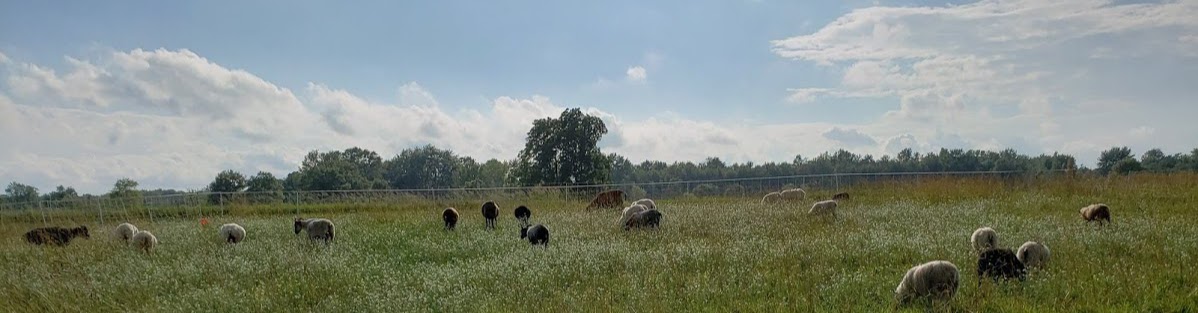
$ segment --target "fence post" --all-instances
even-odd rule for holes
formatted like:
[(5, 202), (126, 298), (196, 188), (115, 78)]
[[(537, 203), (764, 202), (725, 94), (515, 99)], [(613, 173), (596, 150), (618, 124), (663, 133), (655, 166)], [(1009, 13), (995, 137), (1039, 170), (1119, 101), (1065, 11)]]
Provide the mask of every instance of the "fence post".
[(154, 218), (150, 209), (148, 205), (147, 206), (144, 200), (142, 204), (144, 206), (147, 212), (147, 216), (148, 215), (152, 225), (154, 222)]
[(224, 202), (224, 198), (223, 194), (217, 193), (218, 198), (218, 202), (220, 207), (221, 214), (224, 215), (227, 213), (225, 209)]
[(103, 225), (104, 223), (104, 215), (103, 206), (101, 202), (100, 202), (97, 198), (95, 202), (99, 211), (100, 219), (100, 224)]
[(38, 206), (41, 212), (43, 223), (43, 227), (48, 226), (47, 221), (45, 209), (43, 202), (40, 200), (38, 200)]

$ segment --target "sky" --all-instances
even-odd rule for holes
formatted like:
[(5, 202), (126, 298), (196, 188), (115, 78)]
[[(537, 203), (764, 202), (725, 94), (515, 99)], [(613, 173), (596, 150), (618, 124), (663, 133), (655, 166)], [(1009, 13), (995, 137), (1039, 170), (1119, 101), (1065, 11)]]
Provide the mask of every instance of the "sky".
[(820, 1), (363, 1), (354, 3), (299, 1), (126, 1), (0, 2), (0, 180), (30, 184), (45, 192), (60, 184), (88, 193), (105, 193), (119, 177), (134, 178), (145, 188), (200, 189), (224, 168), (251, 175), (262, 170), (281, 176), (296, 169), (306, 152), (362, 147), (389, 158), (406, 148), (432, 144), (478, 160), (515, 158), (533, 121), (576, 106), (603, 119), (610, 131), (600, 143), (604, 152), (615, 152), (632, 160), (697, 161), (716, 156), (727, 162), (784, 162), (839, 149), (878, 156), (903, 150), (937, 151), (941, 148), (1015, 149), (1024, 154), (1067, 153), (1092, 167), (1100, 150), (1127, 145), (1137, 154), (1154, 147), (1174, 154), (1198, 148), (1198, 6), (1198, 1)]

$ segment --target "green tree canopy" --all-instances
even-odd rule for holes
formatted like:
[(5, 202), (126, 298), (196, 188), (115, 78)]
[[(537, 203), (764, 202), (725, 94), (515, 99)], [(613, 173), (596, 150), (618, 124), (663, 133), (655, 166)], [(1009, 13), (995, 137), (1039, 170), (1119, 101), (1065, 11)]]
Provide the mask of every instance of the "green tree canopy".
[(597, 145), (599, 140), (608, 130), (600, 118), (585, 114), (578, 108), (564, 110), (558, 118), (545, 118), (536, 120), (527, 135), (525, 148), (519, 153), (514, 177), (520, 185), (564, 185), (606, 183), (609, 179), (610, 162)]
[(1096, 171), (1100, 174), (1105, 175), (1111, 172), (1114, 166), (1125, 159), (1134, 158), (1129, 148), (1125, 147), (1114, 147), (1105, 151), (1101, 152), (1097, 165)]
[(38, 188), (16, 182), (11, 182), (5, 190), (7, 197), (7, 202), (15, 203), (34, 202), (38, 200)]
[(400, 154), (386, 162), (384, 176), (392, 188), (404, 189), (425, 188), (444, 188), (453, 187), (455, 180), (455, 170), (463, 163), (451, 151), (438, 149), (430, 144), (420, 148), (412, 148), (403, 150)]

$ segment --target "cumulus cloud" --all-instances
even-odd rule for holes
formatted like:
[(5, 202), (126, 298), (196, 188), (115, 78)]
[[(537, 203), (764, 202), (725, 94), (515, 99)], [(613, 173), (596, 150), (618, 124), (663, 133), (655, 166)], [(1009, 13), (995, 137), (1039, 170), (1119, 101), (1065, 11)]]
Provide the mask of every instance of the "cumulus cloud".
[(846, 145), (855, 146), (872, 146), (878, 143), (871, 137), (854, 129), (845, 129), (838, 127), (833, 127), (822, 134), (823, 137)]
[[(867, 98), (894, 102), (894, 107), (856, 128), (887, 140), (881, 144), (881, 151), (891, 151), (900, 146), (987, 148), (994, 147), (1016, 147), (1025, 152), (1060, 151), (1075, 154), (1088, 165), (1105, 146), (1129, 140), (1144, 130), (1126, 131), (1144, 124), (1167, 124), (1193, 134), (1198, 128), (1175, 116), (1198, 114), (1198, 108), (1188, 104), (1197, 95), (1191, 87), (1170, 83), (1178, 79), (1190, 81), (1198, 78), (1192, 67), (1144, 66), (1146, 60), (1168, 64), (1189, 64), (1194, 61), (1193, 34), (1198, 33), (1198, 1), (1171, 1), (1128, 4), (1110, 1), (1072, 0), (1047, 2), (1026, 0), (1010, 1), (984, 0), (969, 4), (915, 7), (875, 6), (853, 10), (816, 31), (773, 41), (773, 52), (781, 57), (821, 65), (840, 73), (840, 83), (833, 86), (800, 86), (790, 89), (789, 102), (818, 105), (826, 99)], [(1187, 150), (1194, 138), (1170, 137), (1146, 143), (1170, 150)]]
[(647, 81), (647, 73), (645, 68), (640, 66), (636, 66), (626, 69), (626, 79), (630, 82), (639, 83), (643, 83)]

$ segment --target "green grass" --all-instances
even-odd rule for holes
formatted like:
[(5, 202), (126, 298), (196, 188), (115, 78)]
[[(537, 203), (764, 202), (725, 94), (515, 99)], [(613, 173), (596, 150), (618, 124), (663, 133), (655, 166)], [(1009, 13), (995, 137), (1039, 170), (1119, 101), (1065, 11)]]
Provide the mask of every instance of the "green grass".
[[(1091, 178), (1007, 181), (945, 178), (851, 187), (855, 199), (841, 204), (838, 220), (805, 217), (811, 199), (798, 206), (769, 207), (752, 198), (682, 198), (657, 202), (665, 215), (661, 230), (625, 232), (615, 226), (616, 211), (585, 212), (582, 203), (546, 197), (526, 203), (505, 200), (497, 232), (484, 231), (477, 201), (375, 205), (325, 205), (300, 208), (307, 216), (329, 217), (337, 224), (337, 241), (329, 246), (309, 243), (293, 234), (288, 208), (237, 208), (203, 229), (193, 217), (132, 221), (158, 236), (161, 245), (149, 257), (113, 241), (109, 235), (116, 223), (110, 216), (102, 226), (91, 222), (92, 239), (75, 241), (68, 247), (35, 247), (21, 241), (21, 232), (41, 225), (40, 218), (8, 218), (0, 231), (0, 312), (134, 312), (273, 311), (296, 312), (455, 311), (833, 311), (873, 312), (894, 310), (893, 290), (907, 268), (939, 258), (953, 262), (962, 270), (962, 285), (953, 301), (936, 304), (934, 310), (1016, 312), (1071, 311), (1173, 312), (1198, 310), (1198, 272), (1192, 263), (1198, 258), (1198, 175), (1174, 175), (1105, 179)], [(1053, 252), (1048, 269), (1033, 272), (1025, 283), (978, 284), (968, 236), (981, 225), (997, 229), (1001, 246), (1014, 248), (1028, 240), (1044, 242)], [(521, 240), (510, 210), (521, 203), (534, 208), (534, 221), (546, 224), (553, 234), (548, 249), (536, 248)], [(1098, 200), (1112, 206), (1114, 224), (1102, 228), (1080, 222), (1077, 209)], [(238, 222), (249, 231), (247, 242), (229, 247), (217, 236), (216, 224)], [(457, 206), (464, 215), (457, 231), (443, 232), (439, 218), (443, 205)], [(825, 197), (833, 191), (811, 191), (811, 196)], [(899, 309), (920, 311), (923, 305)]]

